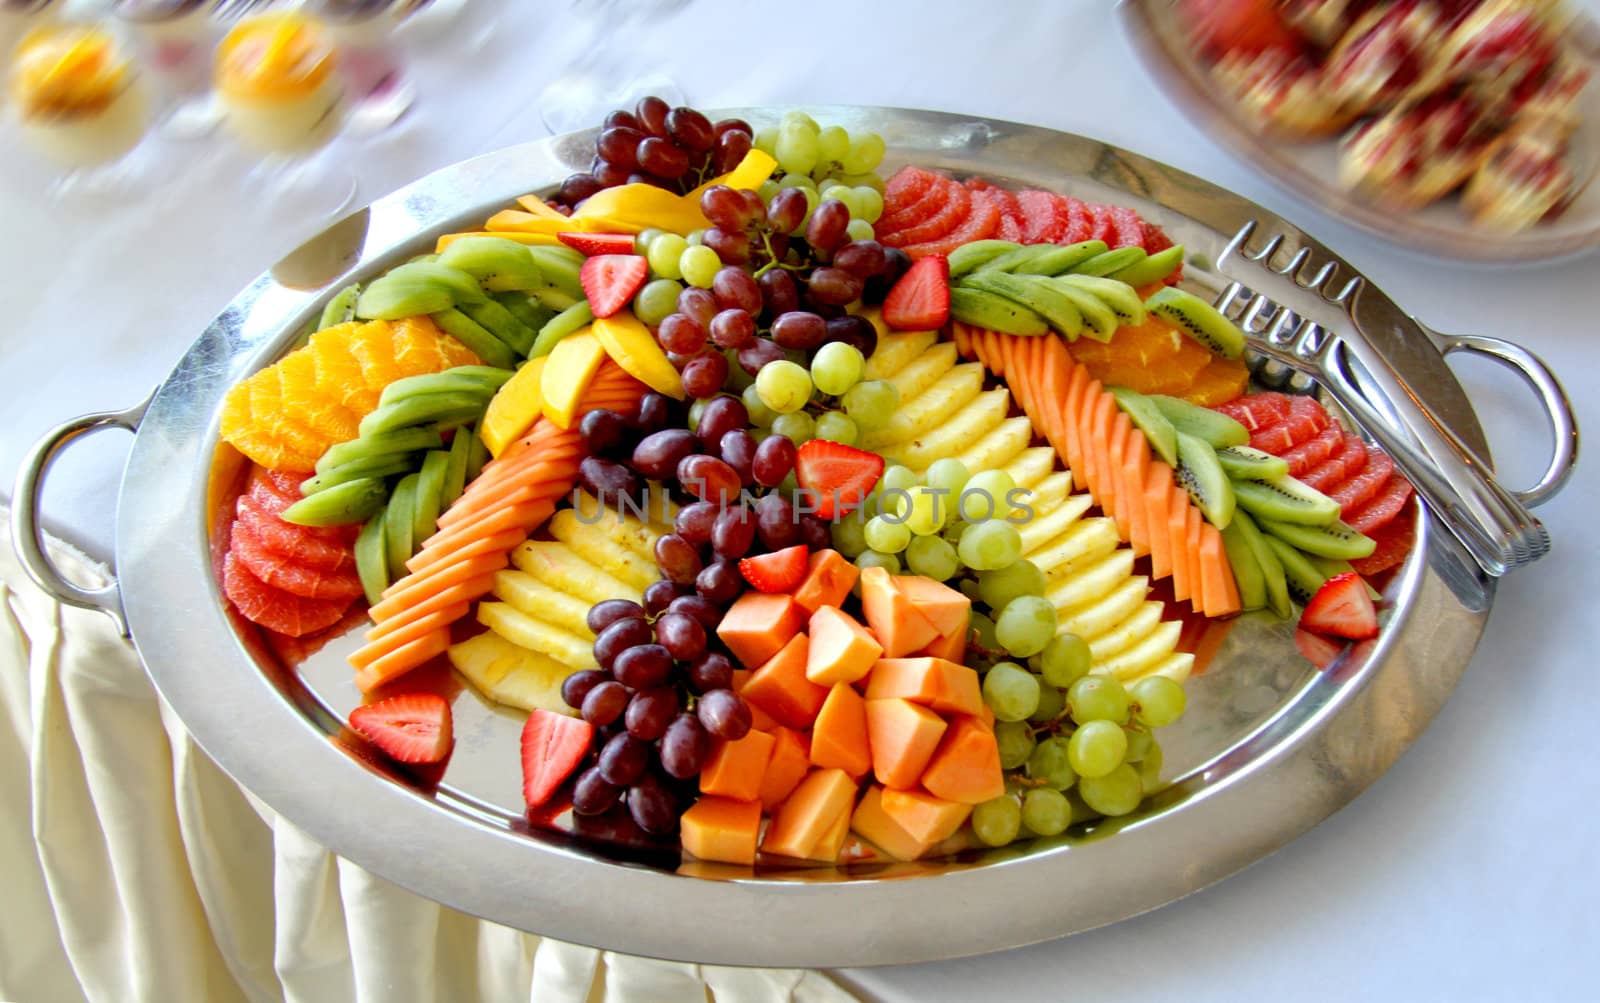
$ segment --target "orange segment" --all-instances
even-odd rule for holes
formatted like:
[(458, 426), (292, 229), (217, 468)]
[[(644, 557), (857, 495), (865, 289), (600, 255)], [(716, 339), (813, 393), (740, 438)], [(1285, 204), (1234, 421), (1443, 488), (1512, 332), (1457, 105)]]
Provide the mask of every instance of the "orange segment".
[(1089, 369), (1090, 375), (1109, 386), (1125, 386), (1142, 393), (1174, 394), (1183, 391), (1211, 360), (1212, 355), (1206, 348), (1158, 318), (1152, 318), (1142, 325), (1120, 327), (1107, 344), (1083, 338), (1069, 346), (1069, 351), (1075, 359)]
[(317, 387), (317, 361), (310, 351), (298, 350), (289, 354), (274, 367), (279, 371), (283, 407), (293, 418), (334, 443), (355, 439), (359, 433), (359, 416), (343, 406), (338, 397), (329, 396)]
[(1249, 378), (1248, 368), (1242, 360), (1215, 357), (1197, 376), (1187, 389), (1176, 395), (1201, 406), (1213, 407), (1238, 398), (1246, 392)]

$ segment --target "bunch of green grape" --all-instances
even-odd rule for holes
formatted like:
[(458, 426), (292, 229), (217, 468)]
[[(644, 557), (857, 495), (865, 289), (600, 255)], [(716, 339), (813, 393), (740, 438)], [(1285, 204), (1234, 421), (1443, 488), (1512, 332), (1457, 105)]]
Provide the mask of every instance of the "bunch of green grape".
[(795, 232), (802, 233), (812, 208), (828, 199), (838, 199), (850, 211), (851, 219), (846, 231), (850, 240), (873, 240), (873, 225), (883, 213), (884, 180), (874, 171), (884, 158), (885, 144), (880, 135), (871, 132), (853, 135), (839, 125), (823, 127), (803, 112), (789, 112), (778, 126), (758, 131), (755, 146), (776, 158), (782, 176), (765, 182), (758, 190), (763, 199), (770, 199), (780, 188), (799, 187), (808, 199), (807, 215)]
[(771, 361), (761, 368), (752, 384), (743, 389), (742, 398), (759, 440), (770, 434), (785, 435), (797, 446), (812, 439), (824, 439), (854, 445), (861, 429), (886, 422), (898, 403), (898, 393), (890, 382), (879, 380), (862, 380), (866, 359), (856, 346), (842, 342), (829, 342), (818, 348), (808, 367), (789, 359)]

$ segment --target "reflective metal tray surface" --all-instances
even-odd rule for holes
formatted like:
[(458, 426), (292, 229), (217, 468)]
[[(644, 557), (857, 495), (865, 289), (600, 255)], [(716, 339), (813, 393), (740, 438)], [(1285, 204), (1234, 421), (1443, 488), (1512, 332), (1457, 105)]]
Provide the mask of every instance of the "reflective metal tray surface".
[[(592, 131), (507, 149), (439, 171), (331, 227), (239, 294), (185, 355), (143, 414), (121, 490), (115, 557), (127, 621), (153, 681), (206, 751), (243, 785), (318, 841), (374, 872), (449, 906), (529, 931), (637, 954), (718, 964), (828, 966), (910, 963), (1002, 949), (1099, 926), (1163, 905), (1244, 868), (1323, 820), (1383, 773), (1430, 722), (1465, 668), (1486, 620), (1494, 589), (1425, 514), (1415, 554), (1387, 588), (1385, 632), (1321, 674), (1293, 652), (1290, 624), (1257, 613), (1241, 618), (1209, 670), (1189, 683), (1190, 709), (1182, 723), (1163, 732), (1169, 786), (1135, 816), (1027, 845), (931, 863), (760, 871), (718, 866), (676, 870), (617, 857), (559, 834), (531, 830), (521, 815), (516, 735), (522, 715), (489, 707), (469, 689), (456, 698), (457, 748), (438, 788), (419, 784), (340, 735), (343, 717), (359, 700), (340, 655), (356, 642), (349, 636), (297, 671), (285, 668), (228, 612), (214, 569), (216, 511), (231, 472), (215, 462), (220, 404), (227, 387), (295, 345), (332, 290), (428, 249), (438, 233), (471, 228), (519, 195), (551, 186), (589, 158)], [(1208, 292), (1218, 283), (1205, 269), (1246, 218), (1262, 219), (1331, 260), (1339, 260), (1285, 221), (1204, 181), (1093, 140), (1012, 123), (921, 111), (825, 106), (806, 109), (822, 120), (881, 132), (891, 150), (885, 172), (906, 161), (1131, 205), (1190, 249), (1189, 283)], [(1488, 455), (1470, 404), (1431, 341), (1404, 335), (1400, 324), (1390, 336), (1408, 378), (1479, 455)], [(760, 125), (784, 109), (733, 111)]]

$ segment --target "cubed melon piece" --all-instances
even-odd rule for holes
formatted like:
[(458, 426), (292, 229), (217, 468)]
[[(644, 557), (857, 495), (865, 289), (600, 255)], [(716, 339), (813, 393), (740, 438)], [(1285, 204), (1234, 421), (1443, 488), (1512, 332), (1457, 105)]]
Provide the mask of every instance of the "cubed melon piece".
[(869, 567), (861, 572), (859, 580), (863, 613), (885, 656), (893, 658), (912, 654), (937, 638), (941, 631), (920, 612), (897, 586), (894, 577), (884, 568)]
[(847, 805), (845, 810), (836, 817), (831, 825), (822, 835), (807, 855), (809, 859), (824, 862), (838, 862), (849, 834), (851, 818), (851, 806)]
[(874, 775), (886, 787), (907, 788), (916, 786), (930, 761), (947, 727), (946, 722), (931, 710), (901, 698), (865, 701), (867, 733)]
[(794, 858), (813, 859), (813, 851), (833, 833), (840, 815), (849, 816), (855, 800), (856, 783), (842, 768), (813, 769), (777, 809), (761, 842), (761, 849), (765, 852)]
[(966, 666), (941, 658), (924, 656), (910, 658), (880, 659), (871, 671), (865, 695), (868, 700), (901, 698), (930, 707), (941, 714), (979, 714), (983, 705), (980, 684), (976, 671)]
[(793, 592), (794, 600), (810, 614), (814, 613), (823, 606), (841, 606), (850, 593), (856, 582), (860, 570), (835, 550), (823, 549), (812, 553), (809, 558), (806, 575), (800, 586)]
[(811, 737), (810, 760), (814, 766), (842, 768), (855, 779), (865, 775), (874, 763), (869, 746), (868, 723), (865, 701), (849, 683), (841, 682), (833, 685), (815, 720)]
[[(776, 728), (781, 727), (780, 723), (764, 710), (746, 701), (746, 705), (750, 708), (752, 719), (752, 729), (768, 732), (773, 732)], [(733, 674), (733, 689), (735, 693), (742, 693), (745, 684), (753, 674), (752, 670), (744, 669), (734, 669)]]
[(903, 790), (885, 789), (882, 799), (882, 810), (914, 839), (930, 844), (939, 842), (954, 834), (971, 813), (972, 805), (943, 799), (919, 790)]
[(752, 728), (745, 736), (736, 740), (716, 739), (712, 752), (703, 765), (699, 783), (702, 794), (717, 795), (741, 801), (754, 801), (758, 799), (761, 786), (775, 740), (772, 735)]
[(803, 628), (805, 613), (791, 596), (750, 591), (743, 594), (729, 607), (717, 629), (718, 635), (737, 659), (747, 667), (760, 666), (780, 651)]
[(790, 795), (810, 769), (809, 741), (806, 735), (787, 727), (779, 726), (772, 731), (774, 743), (759, 793), (759, 799), (765, 811), (769, 814)]
[(943, 634), (916, 654), (939, 658), (958, 663), (964, 662), (969, 628), (964, 622), (959, 630), (947, 634)]
[(856, 807), (851, 820), (851, 829), (893, 858), (903, 861), (909, 861), (917, 859), (927, 852), (930, 845), (915, 839), (882, 810), (881, 799), (884, 792), (881, 787), (874, 785), (869, 787)]
[(1006, 790), (992, 726), (973, 716), (961, 716), (952, 720), (921, 780), (927, 791), (944, 800), (973, 805), (1001, 796)]
[(809, 728), (828, 695), (828, 687), (816, 685), (807, 678), (808, 655), (811, 645), (808, 635), (797, 633), (746, 680), (739, 693), (753, 709), (759, 708), (778, 723), (800, 729)]
[(680, 836), (684, 850), (696, 857), (705, 860), (749, 865), (754, 863), (761, 817), (761, 805), (752, 801), (741, 801), (715, 796), (702, 796), (680, 818)]
[(833, 606), (822, 606), (811, 616), (809, 628), (810, 644), (805, 673), (807, 679), (818, 685), (830, 686), (836, 683), (852, 683), (868, 674), (883, 652), (878, 640), (850, 615)]
[(970, 614), (971, 598), (945, 584), (920, 575), (895, 576), (894, 585), (926, 619), (930, 621), (941, 636), (959, 632), (964, 636)]

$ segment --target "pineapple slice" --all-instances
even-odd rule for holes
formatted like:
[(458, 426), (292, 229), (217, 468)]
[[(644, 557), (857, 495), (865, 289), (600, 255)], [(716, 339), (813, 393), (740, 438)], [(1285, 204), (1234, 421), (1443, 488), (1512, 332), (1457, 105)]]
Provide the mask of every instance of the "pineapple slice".
[(1128, 618), (1144, 601), (1149, 592), (1149, 579), (1143, 575), (1125, 580), (1102, 598), (1088, 605), (1060, 613), (1059, 628), (1087, 639), (1100, 636)]
[(493, 632), (486, 632), (468, 640), (451, 646), (446, 652), (451, 664), (479, 690), (493, 701), (529, 711), (540, 709), (571, 715), (577, 713), (562, 700), (561, 687), (571, 668), (544, 654), (515, 645)]
[[(602, 507), (597, 499), (585, 492), (580, 494), (576, 500), (574, 518), (589, 529), (602, 533), (628, 549), (653, 562), (653, 550), (656, 539), (661, 535), (661, 530), (650, 524), (642, 521), (632, 512), (619, 513), (616, 508), (609, 506)], [(654, 515), (653, 511), (646, 514)]]
[(642, 601), (642, 590), (622, 581), (589, 563), (564, 544), (556, 541), (535, 541), (529, 540), (518, 546), (512, 553), (513, 564), (551, 587), (593, 604), (609, 598), (623, 598)]
[(1101, 635), (1088, 639), (1092, 657), (1095, 662), (1102, 662), (1130, 648), (1155, 630), (1161, 622), (1164, 607), (1160, 602), (1144, 602), (1127, 619)]
[(1031, 423), (1025, 415), (1018, 415), (1002, 422), (964, 452), (957, 456), (969, 470), (1002, 469), (1024, 450), (1032, 440), (1033, 430)]
[(1163, 621), (1141, 640), (1125, 650), (1098, 662), (1090, 669), (1093, 674), (1110, 675), (1122, 680), (1131, 680), (1153, 669), (1163, 659), (1174, 652), (1182, 630), (1182, 624), (1177, 621)]
[(938, 341), (938, 332), (933, 331), (880, 334), (874, 353), (866, 360), (862, 380), (877, 380), (888, 379), (899, 373), (908, 364), (931, 348)]
[(1136, 679), (1159, 675), (1167, 677), (1180, 684), (1186, 681), (1193, 669), (1195, 657), (1192, 653), (1175, 651), (1158, 662), (1149, 670), (1132, 678)]
[(900, 402), (908, 401), (919, 396), (930, 388), (946, 373), (956, 366), (958, 355), (954, 342), (942, 342), (933, 346), (899, 370), (890, 380), (897, 391)]
[(1006, 470), (1018, 487), (1031, 489), (1050, 476), (1055, 467), (1056, 455), (1050, 446), (1038, 446), (1025, 449), (1007, 465)]
[(587, 614), (593, 604), (552, 587), (529, 574), (519, 570), (507, 569), (495, 573), (492, 594), (528, 615), (541, 619), (582, 638), (593, 641), (594, 635), (587, 627)]
[(549, 524), (550, 533), (585, 560), (641, 591), (660, 578), (654, 560), (648, 560), (633, 550), (617, 542), (597, 525), (588, 525), (581, 521), (572, 509), (563, 509), (555, 514)]
[[(1066, 503), (1072, 488), (1072, 480), (1069, 472), (1062, 470), (1054, 473), (1029, 488), (1031, 493), (1027, 500), (1028, 504), (1037, 511), (1049, 511)], [(1085, 498), (1091, 497), (1085, 493), (1081, 496)]]
[(1046, 596), (1059, 612), (1082, 606), (1106, 594), (1119, 583), (1130, 576), (1134, 560), (1133, 552), (1126, 548), (1119, 548), (1090, 564), (1079, 567), (1076, 573), (1064, 576), (1047, 587)]
[[(1046, 508), (1029, 500), (1034, 510), (1033, 519), (1018, 525), (1022, 546), (1022, 555), (1032, 560), (1035, 553), (1046, 544), (1056, 539), (1078, 520), (1093, 504), (1091, 496), (1085, 493), (1070, 496), (1052, 507)], [(1041, 563), (1035, 559), (1036, 566)]]
[(985, 372), (979, 363), (966, 363), (949, 370), (927, 391), (909, 400), (901, 399), (890, 420), (872, 429), (864, 439), (867, 449), (876, 444), (902, 442), (928, 433), (937, 428), (977, 397), (982, 390)]
[(1078, 520), (1058, 537), (1028, 557), (1050, 578), (1069, 578), (1075, 569), (1087, 566), (1109, 554), (1116, 552), (1121, 542), (1113, 520), (1103, 517)]
[[(883, 448), (884, 456), (918, 471), (926, 469), (935, 459), (951, 456), (961, 456), (962, 452), (980, 441), (985, 435), (1003, 422), (1009, 409), (1010, 394), (1003, 387), (980, 394), (941, 426), (921, 438)], [(996, 464), (986, 463), (978, 466), (967, 461), (967, 469), (972, 472), (995, 468)], [(1027, 417), (1018, 417), (1023, 426), (1029, 426)]]
[(548, 655), (574, 669), (597, 668), (592, 649), (592, 642), (531, 616), (504, 602), (480, 602), (477, 617), (479, 622), (515, 645)]

